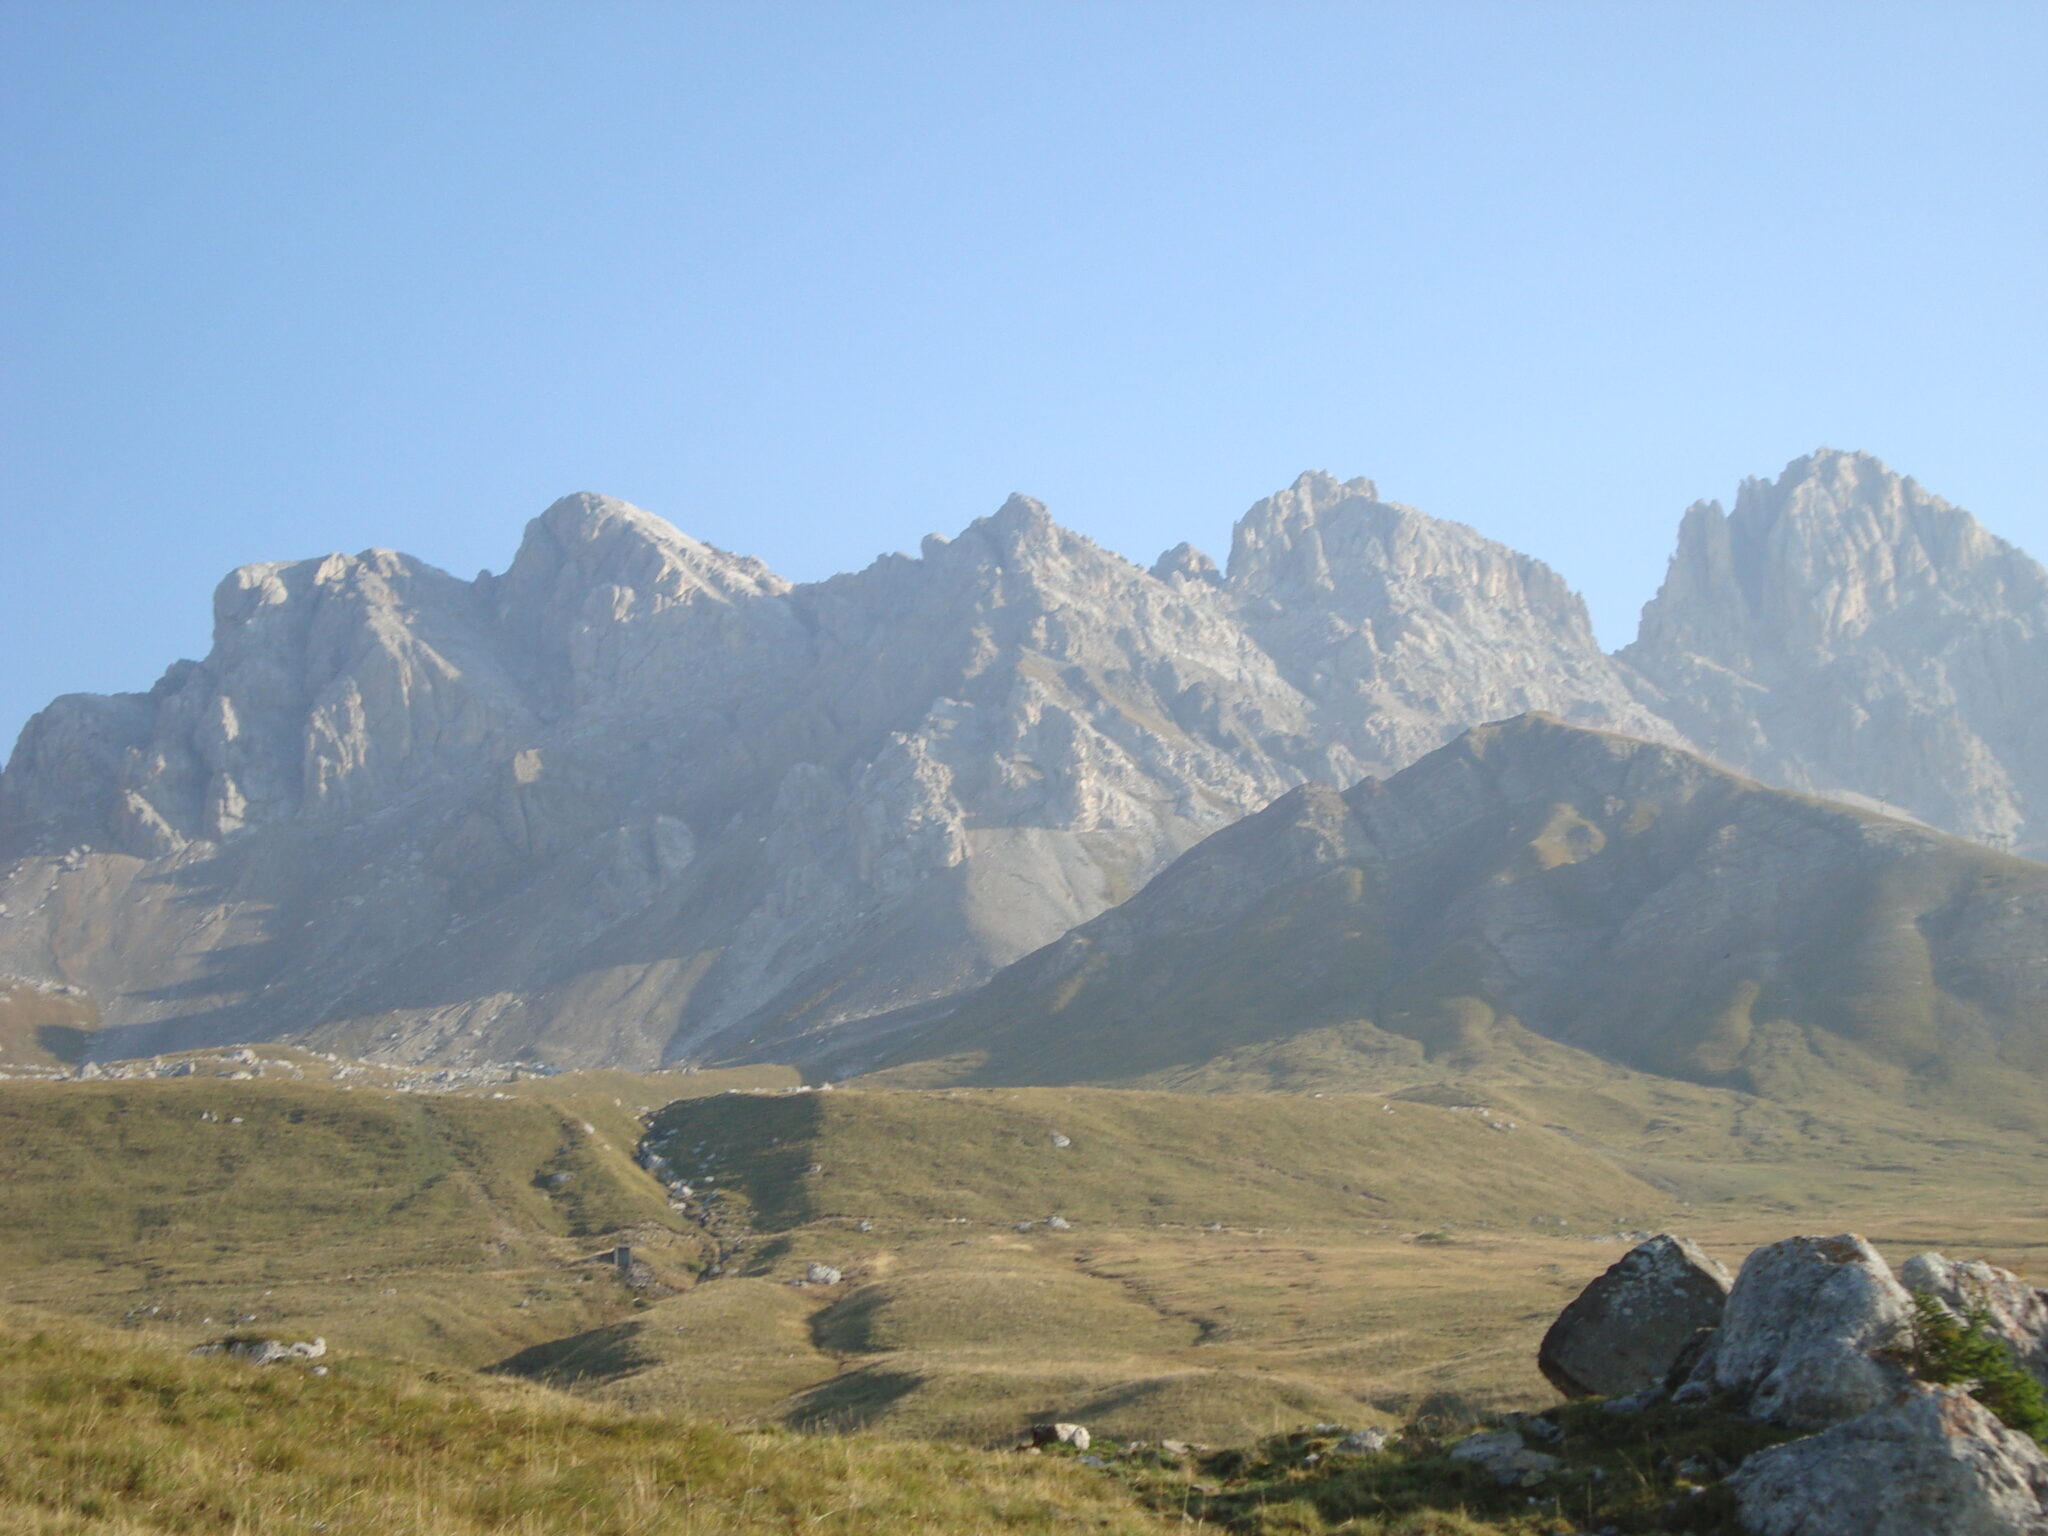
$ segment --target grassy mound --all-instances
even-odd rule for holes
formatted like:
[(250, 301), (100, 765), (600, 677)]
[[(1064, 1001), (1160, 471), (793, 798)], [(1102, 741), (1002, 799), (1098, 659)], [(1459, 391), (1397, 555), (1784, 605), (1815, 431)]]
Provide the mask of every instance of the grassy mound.
[(735, 1095), (672, 1104), (655, 1118), (650, 1137), (685, 1178), (709, 1177), (751, 1206), (757, 1225), (774, 1231), (821, 1220), (877, 1218), (1010, 1224), (1050, 1217), (1094, 1224), (1277, 1227), (1520, 1219), (1537, 1212), (1606, 1223), (1668, 1205), (1668, 1195), (1619, 1168), (1613, 1159), (1556, 1131), (1501, 1116), (1361, 1094), (1211, 1096), (1082, 1088), (924, 1091), (857, 1088), (766, 1099)]
[(573, 1109), (545, 1098), (399, 1094), (310, 1083), (195, 1078), (107, 1083), (0, 1084), (0, 1172), (8, 1185), (9, 1241), (0, 1248), (0, 1282), (7, 1297), (114, 1320), (126, 1314), (189, 1337), (248, 1317), (265, 1329), (349, 1337), (357, 1346), (480, 1365), (522, 1344), (584, 1326), (631, 1300), (595, 1271), (569, 1262), (626, 1234), (680, 1280), (705, 1262), (698, 1241), (669, 1210), (660, 1188), (630, 1161), (639, 1123), (620, 1107)]

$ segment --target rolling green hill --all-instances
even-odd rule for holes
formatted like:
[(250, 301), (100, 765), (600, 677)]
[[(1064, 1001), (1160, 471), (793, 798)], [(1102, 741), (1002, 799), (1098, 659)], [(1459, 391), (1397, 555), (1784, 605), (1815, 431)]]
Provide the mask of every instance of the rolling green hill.
[[(328, 1341), (335, 1364), (397, 1360), (461, 1375), (483, 1367), (634, 1409), (839, 1432), (869, 1429), (1001, 1445), (1033, 1421), (1075, 1418), (1108, 1435), (1234, 1443), (1299, 1424), (1461, 1416), (1551, 1400), (1533, 1361), (1535, 1341), (1564, 1302), (1640, 1231), (1682, 1229), (1728, 1261), (1791, 1228), (1866, 1230), (1898, 1256), (1936, 1246), (2038, 1272), (2048, 1239), (2036, 1196), (2044, 1172), (2034, 1143), (1921, 1112), (1858, 1120), (1610, 1067), (1600, 1082), (1504, 1085), (1447, 1077), (1394, 1094), (1178, 1093), (1095, 1088), (726, 1090), (716, 1074), (555, 1078), (504, 1090), (433, 1095), (279, 1078), (0, 1084), (0, 1177), (10, 1241), (0, 1247), (0, 1314), (60, 1312), (188, 1347), (230, 1333)], [(692, 1187), (685, 1210), (633, 1158), (644, 1137)], [(701, 1093), (641, 1118), (635, 1110), (677, 1087)], [(624, 1242), (638, 1263), (625, 1275), (609, 1260)]]
[(1500, 1082), (1593, 1083), (1608, 1065), (1815, 1108), (1924, 1106), (2025, 1132), (2048, 1123), (2048, 867), (1853, 808), (1770, 789), (1668, 748), (1529, 716), (1475, 730), (1384, 783), (1368, 779), (1345, 793), (1308, 785), (1199, 845), (1126, 903), (1006, 970), (951, 1014), (893, 1041), (882, 1058), (834, 1063), (841, 1069), (893, 1064), (895, 1081), (1396, 1088), (1460, 1073)]

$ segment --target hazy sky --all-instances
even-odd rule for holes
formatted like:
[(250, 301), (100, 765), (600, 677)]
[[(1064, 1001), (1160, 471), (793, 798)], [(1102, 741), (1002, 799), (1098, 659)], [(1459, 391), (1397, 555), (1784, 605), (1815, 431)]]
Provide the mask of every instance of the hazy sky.
[(1871, 450), (2041, 556), (2047, 553), (2048, 5), (1856, 4), (1013, 4), (193, 3), (0, 0), (0, 739), (56, 692), (146, 687), (172, 658), (205, 651), (211, 586), (234, 564), (391, 544), (465, 574), (508, 562), (524, 521), (566, 490), (605, 490), (803, 580), (957, 528), (1023, 489), (1069, 525), (1138, 560), (1186, 537), (1222, 557), (1235, 516), (1306, 467), (1326, 468), (1544, 557), (1588, 596), (1603, 641), (1622, 644), (1659, 579), (1681, 508), (1821, 444)]

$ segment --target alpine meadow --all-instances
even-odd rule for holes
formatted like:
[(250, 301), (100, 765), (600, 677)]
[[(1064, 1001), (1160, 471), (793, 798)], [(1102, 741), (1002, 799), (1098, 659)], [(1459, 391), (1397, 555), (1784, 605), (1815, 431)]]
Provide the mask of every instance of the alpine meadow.
[(2046, 25), (2037, 7), (1631, 9), (1594, 0), (1350, 7), (845, 5), (148, 7), (0, 5), (5, 193), (0, 707), (17, 733), (0, 779), (0, 1529), (29, 1536), (1052, 1536), (2048, 1536), (2048, 581), (2040, 456)]

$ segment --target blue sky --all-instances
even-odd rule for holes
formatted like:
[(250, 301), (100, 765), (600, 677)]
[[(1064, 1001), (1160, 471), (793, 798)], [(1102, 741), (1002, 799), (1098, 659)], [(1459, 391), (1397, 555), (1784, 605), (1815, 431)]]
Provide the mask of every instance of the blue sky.
[(1186, 537), (1222, 556), (1234, 517), (1305, 467), (1326, 468), (1544, 557), (1586, 594), (1605, 642), (1622, 644), (1659, 579), (1681, 509), (1821, 444), (1870, 449), (2037, 554), (2047, 554), (2048, 7), (2037, 4), (824, 4), (134, 4), (0, 0), (0, 648), (0, 738), (56, 692), (146, 687), (172, 658), (205, 651), (211, 586), (234, 564), (388, 544), (465, 574), (508, 562), (526, 518), (575, 488), (617, 494), (804, 580), (959, 527), (1022, 489), (1097, 541), (1141, 560)]

